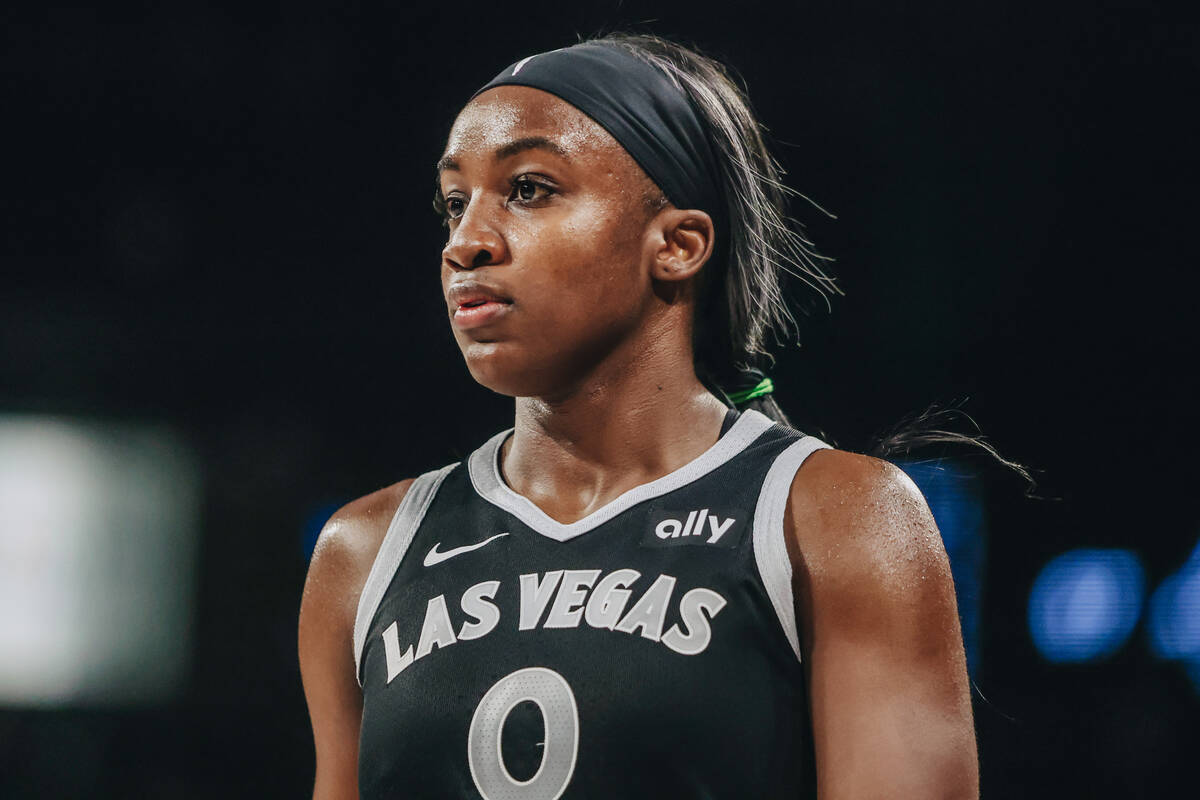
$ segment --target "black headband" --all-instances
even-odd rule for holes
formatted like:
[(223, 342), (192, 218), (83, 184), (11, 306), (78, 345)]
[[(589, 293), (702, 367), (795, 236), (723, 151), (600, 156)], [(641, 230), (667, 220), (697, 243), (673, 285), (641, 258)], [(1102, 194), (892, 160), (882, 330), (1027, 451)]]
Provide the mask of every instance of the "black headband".
[(724, 232), (725, 207), (718, 186), (718, 167), (703, 122), (686, 94), (661, 70), (620, 46), (589, 42), (524, 58), (509, 66), (472, 96), (501, 85), (527, 86), (549, 92), (580, 110), (606, 129), (678, 208), (703, 210), (713, 218), (719, 242)]

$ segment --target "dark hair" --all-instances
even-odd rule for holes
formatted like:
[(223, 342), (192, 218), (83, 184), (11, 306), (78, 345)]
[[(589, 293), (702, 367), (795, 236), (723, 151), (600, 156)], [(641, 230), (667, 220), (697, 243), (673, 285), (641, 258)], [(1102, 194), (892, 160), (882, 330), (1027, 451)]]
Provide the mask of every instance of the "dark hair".
[[(788, 214), (788, 199), (803, 196), (783, 183), (784, 171), (765, 144), (764, 128), (754, 112), (744, 86), (724, 64), (682, 44), (648, 34), (611, 33), (593, 40), (618, 46), (658, 67), (688, 96), (704, 121), (719, 169), (718, 186), (726, 199), (727, 241), (719, 242), (702, 275), (695, 315), (694, 356), (698, 376), (731, 406), (730, 395), (745, 394), (764, 378), (763, 370), (773, 362), (769, 347), (797, 338), (796, 321), (784, 294), (785, 279), (793, 277), (814, 290), (828, 307), (830, 296), (843, 293), (822, 264), (833, 260), (818, 253), (799, 222)], [(906, 458), (929, 447), (962, 448), (987, 456), (1023, 478), (1031, 492), (1035, 485), (1026, 467), (1003, 457), (982, 435), (972, 419), (954, 404), (946, 408), (935, 404), (881, 434), (866, 450), (880, 458)], [(770, 393), (736, 405), (740, 408), (755, 408), (780, 423), (791, 424)]]
[[(719, 169), (718, 186), (726, 200), (727, 241), (718, 241), (714, 254), (702, 274), (695, 315), (694, 360), (701, 379), (722, 397), (753, 387), (762, 377), (762, 370), (773, 361), (769, 348), (796, 337), (796, 321), (784, 295), (784, 277), (788, 274), (813, 288), (824, 300), (840, 291), (821, 263), (832, 259), (818, 254), (799, 224), (787, 214), (787, 198), (799, 194), (782, 183), (783, 171), (766, 146), (763, 129), (742, 86), (725, 65), (686, 46), (649, 34), (612, 33), (595, 40), (618, 46), (658, 67), (689, 97), (705, 124)], [(738, 406), (753, 407), (786, 424), (788, 419), (769, 394)]]

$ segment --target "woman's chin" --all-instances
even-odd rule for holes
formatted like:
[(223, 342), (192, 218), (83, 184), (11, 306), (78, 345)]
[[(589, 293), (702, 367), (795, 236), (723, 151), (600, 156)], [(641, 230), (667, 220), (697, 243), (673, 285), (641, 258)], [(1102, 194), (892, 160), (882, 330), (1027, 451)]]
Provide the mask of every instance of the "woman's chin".
[(464, 359), (471, 375), (482, 386), (500, 394), (514, 397), (539, 395), (545, 381), (545, 370), (535, 367), (529, 358), (510, 343), (490, 342), (483, 343), (471, 342), (463, 348)]

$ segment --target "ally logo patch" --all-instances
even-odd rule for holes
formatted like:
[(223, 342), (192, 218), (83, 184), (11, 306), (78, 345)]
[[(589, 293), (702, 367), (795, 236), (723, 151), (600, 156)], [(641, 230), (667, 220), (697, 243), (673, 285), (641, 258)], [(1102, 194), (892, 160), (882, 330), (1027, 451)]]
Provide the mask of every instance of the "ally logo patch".
[(676, 511), (662, 510), (650, 516), (649, 529), (642, 538), (641, 546), (656, 547), (666, 547), (685, 544), (727, 548), (734, 548), (741, 537), (744, 521), (707, 508)]

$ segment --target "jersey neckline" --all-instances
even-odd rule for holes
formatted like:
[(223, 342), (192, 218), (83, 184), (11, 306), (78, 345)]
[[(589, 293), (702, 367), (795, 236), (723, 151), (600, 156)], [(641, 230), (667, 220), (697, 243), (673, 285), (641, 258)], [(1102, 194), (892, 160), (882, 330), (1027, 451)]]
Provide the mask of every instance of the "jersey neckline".
[(500, 474), (499, 456), (502, 443), (513, 433), (511, 428), (497, 434), (470, 455), (467, 466), (473, 487), (482, 498), (516, 517), (535, 532), (560, 542), (568, 541), (597, 527), (637, 504), (673, 491), (695, 481), (733, 458), (775, 423), (756, 410), (747, 410), (740, 415), (729, 430), (709, 448), (694, 459), (666, 475), (628, 490), (605, 505), (573, 523), (561, 523), (549, 516), (530, 500), (511, 489)]

